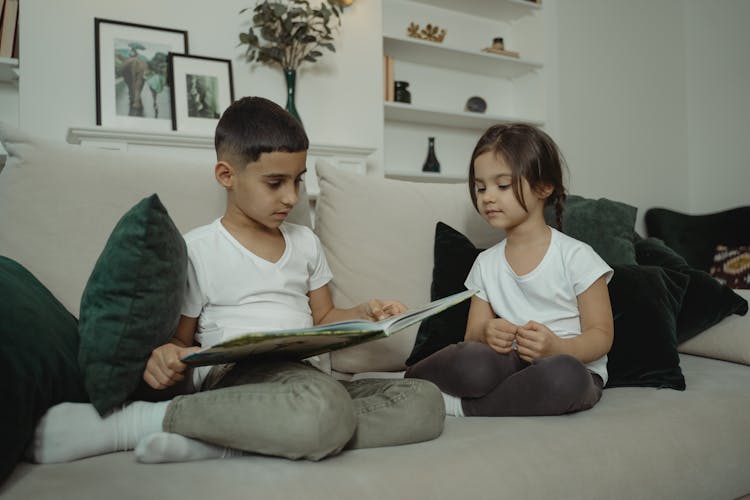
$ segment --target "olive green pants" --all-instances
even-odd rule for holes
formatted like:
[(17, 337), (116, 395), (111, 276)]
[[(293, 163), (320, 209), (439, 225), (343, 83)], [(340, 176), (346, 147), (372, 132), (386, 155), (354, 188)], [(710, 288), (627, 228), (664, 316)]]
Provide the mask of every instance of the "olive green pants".
[(351, 382), (339, 382), (329, 375), (305, 364), (297, 362), (238, 363), (205, 391), (174, 398), (168, 407), (163, 424), (164, 430), (212, 443), (251, 452), (295, 459), (302, 458), (317, 460), (347, 448), (364, 448), (399, 445), (434, 439), (442, 433), (444, 419), (444, 405), (441, 393), (432, 382), (414, 379), (368, 379)]

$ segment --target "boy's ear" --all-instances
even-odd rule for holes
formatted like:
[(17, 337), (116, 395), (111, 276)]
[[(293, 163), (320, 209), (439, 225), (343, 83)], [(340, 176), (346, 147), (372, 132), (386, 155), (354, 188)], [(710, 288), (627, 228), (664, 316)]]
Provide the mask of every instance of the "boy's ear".
[(215, 177), (219, 184), (226, 188), (231, 188), (233, 184), (234, 176), (235, 175), (234, 168), (228, 163), (224, 161), (219, 161), (215, 166)]

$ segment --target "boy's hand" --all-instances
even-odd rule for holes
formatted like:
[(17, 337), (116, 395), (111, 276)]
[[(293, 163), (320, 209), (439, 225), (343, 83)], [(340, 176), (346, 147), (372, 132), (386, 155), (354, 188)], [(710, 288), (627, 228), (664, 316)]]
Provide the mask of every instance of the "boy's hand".
[(150, 386), (155, 389), (165, 389), (184, 379), (184, 373), (188, 366), (180, 360), (186, 356), (200, 350), (200, 347), (182, 347), (172, 343), (167, 343), (153, 350), (146, 366), (143, 376), (144, 381)]
[(383, 300), (373, 299), (362, 305), (363, 315), (363, 319), (367, 319), (373, 321), (378, 321), (405, 312), (408, 308), (398, 301), (392, 300)]
[(487, 321), (485, 326), (484, 339), (487, 344), (498, 353), (507, 354), (513, 349), (513, 342), (517, 337), (518, 326), (502, 318), (495, 318)]
[(559, 352), (558, 345), (561, 339), (545, 325), (534, 321), (530, 321), (518, 329), (517, 339), (518, 353), (523, 360), (529, 362), (549, 356)]

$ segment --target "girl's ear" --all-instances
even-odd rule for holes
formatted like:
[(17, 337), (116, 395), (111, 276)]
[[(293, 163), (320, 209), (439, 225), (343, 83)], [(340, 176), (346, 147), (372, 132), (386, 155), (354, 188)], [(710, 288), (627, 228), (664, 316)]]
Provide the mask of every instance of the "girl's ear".
[(546, 199), (553, 193), (555, 189), (553, 185), (549, 184), (543, 184), (539, 186), (535, 191), (537, 195), (541, 199)]
[(232, 187), (234, 179), (235, 173), (233, 167), (228, 163), (224, 161), (219, 161), (215, 166), (215, 177), (219, 184), (228, 189)]

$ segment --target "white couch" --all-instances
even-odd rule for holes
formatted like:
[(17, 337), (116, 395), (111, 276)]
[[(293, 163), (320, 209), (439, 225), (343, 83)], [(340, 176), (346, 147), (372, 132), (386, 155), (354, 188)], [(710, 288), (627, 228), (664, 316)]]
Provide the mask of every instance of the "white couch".
[[(119, 499), (255, 498), (264, 499), (321, 498), (421, 498), (636, 499), (655, 498), (734, 499), (750, 493), (750, 315), (730, 316), (683, 347), (695, 355), (681, 354), (681, 365), (688, 387), (684, 392), (646, 388), (609, 388), (593, 410), (567, 416), (526, 418), (447, 418), (443, 435), (434, 441), (406, 446), (350, 451), (316, 463), (257, 456), (179, 464), (142, 465), (127, 451), (56, 465), (20, 464), (0, 488), (2, 499)], [(212, 178), (211, 165), (109, 152), (96, 152), (34, 139), (6, 126), (0, 126), (0, 139), (11, 155), (0, 175), (0, 254), (18, 260), (39, 278), (71, 312), (77, 315), (81, 293), (104, 243), (119, 217), (142, 197), (157, 192), (181, 232), (210, 221), (222, 213), (223, 194)], [(319, 164), (320, 195), (317, 200), (316, 230), (325, 246), (334, 275), (333, 291), (336, 302), (343, 307), (370, 297), (393, 297), (414, 305), (429, 301), (435, 221), (441, 220), (470, 236), (477, 245), (489, 245), (494, 238), (471, 207), (465, 185), (419, 184), (355, 175)], [(346, 373), (401, 370), (414, 342), (416, 328), (388, 339), (332, 355), (333, 369)], [(308, 218), (304, 211), (295, 214), (298, 221)]]

